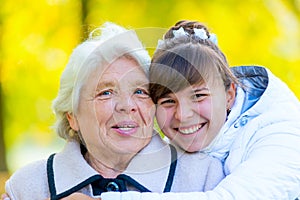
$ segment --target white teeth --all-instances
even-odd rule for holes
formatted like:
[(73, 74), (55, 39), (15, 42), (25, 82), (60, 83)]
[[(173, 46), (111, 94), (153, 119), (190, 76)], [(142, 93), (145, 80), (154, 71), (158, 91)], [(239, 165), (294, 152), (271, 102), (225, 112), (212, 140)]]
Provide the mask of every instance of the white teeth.
[(185, 135), (189, 134), (192, 134), (199, 130), (202, 126), (203, 125), (198, 125), (188, 128), (179, 128), (178, 131), (183, 134), (187, 134)]
[(128, 127), (119, 127), (120, 130), (127, 131), (132, 129), (133, 127), (132, 128)]
[(125, 131), (130, 130), (133, 128), (135, 128), (135, 126), (133, 125), (127, 124), (129, 125), (124, 125), (117, 127), (120, 129)]

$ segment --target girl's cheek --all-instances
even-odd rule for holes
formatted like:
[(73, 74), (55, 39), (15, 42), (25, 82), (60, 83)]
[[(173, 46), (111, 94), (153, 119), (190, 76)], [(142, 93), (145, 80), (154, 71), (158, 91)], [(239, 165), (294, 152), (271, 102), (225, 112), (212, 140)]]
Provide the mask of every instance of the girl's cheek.
[(156, 115), (157, 121), (161, 129), (165, 127), (166, 125), (167, 123), (168, 125), (168, 121), (172, 120), (170, 119), (172, 114), (169, 110), (163, 108), (159, 108), (159, 106), (156, 112)]

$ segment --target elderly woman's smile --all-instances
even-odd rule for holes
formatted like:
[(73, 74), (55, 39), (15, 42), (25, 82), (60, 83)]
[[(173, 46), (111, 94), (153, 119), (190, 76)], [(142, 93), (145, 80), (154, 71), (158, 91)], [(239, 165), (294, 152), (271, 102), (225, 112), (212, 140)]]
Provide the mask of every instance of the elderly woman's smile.
[(111, 127), (117, 131), (115, 132), (117, 132), (123, 135), (129, 135), (133, 134), (137, 131), (138, 125), (135, 121), (123, 121)]

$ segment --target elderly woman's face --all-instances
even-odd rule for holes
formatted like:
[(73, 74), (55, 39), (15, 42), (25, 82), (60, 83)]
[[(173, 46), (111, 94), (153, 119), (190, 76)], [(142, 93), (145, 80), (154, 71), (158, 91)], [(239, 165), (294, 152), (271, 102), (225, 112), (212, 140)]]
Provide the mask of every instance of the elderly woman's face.
[(112, 155), (116, 153), (121, 154), (128, 154), (136, 153), (149, 143), (152, 136), (153, 126), (153, 119), (155, 111), (155, 107), (148, 93), (148, 86), (149, 82), (144, 72), (138, 64), (133, 60), (128, 58), (122, 57), (112, 63), (99, 73), (94, 73), (84, 86), (80, 96), (79, 107), (76, 117), (76, 121), (75, 126), (81, 133), (88, 150), (95, 157)]

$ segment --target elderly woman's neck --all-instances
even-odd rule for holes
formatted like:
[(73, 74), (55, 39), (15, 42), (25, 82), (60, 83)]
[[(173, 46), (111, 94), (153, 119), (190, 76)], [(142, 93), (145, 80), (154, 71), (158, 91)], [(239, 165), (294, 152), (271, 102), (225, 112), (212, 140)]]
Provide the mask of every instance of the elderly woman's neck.
[(94, 157), (88, 152), (87, 152), (84, 157), (90, 166), (94, 169), (102, 176), (105, 178), (115, 178), (124, 171), (127, 167), (131, 159), (133, 158), (134, 154), (125, 156), (124, 155), (120, 156), (121, 155), (110, 157), (102, 157), (102, 159), (101, 160), (97, 159)]

